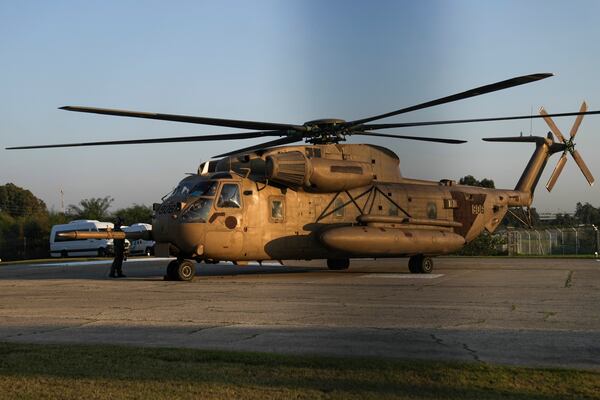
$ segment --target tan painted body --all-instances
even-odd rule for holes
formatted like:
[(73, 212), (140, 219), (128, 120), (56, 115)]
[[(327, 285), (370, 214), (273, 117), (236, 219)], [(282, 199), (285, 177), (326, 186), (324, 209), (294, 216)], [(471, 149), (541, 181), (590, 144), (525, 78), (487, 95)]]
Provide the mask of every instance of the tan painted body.
[[(227, 157), (218, 162), (215, 173), (186, 178), (191, 182), (214, 182), (216, 186), (210, 198), (213, 202), (204, 221), (186, 222), (183, 216), (199, 198), (186, 194), (170, 196), (157, 210), (153, 224), (154, 239), (158, 242), (157, 253), (169, 251), (181, 257), (210, 260), (331, 259), (370, 257), (393, 257), (419, 254), (432, 255), (453, 253), (484, 231), (494, 232), (510, 206), (526, 206), (531, 203), (535, 186), (549, 155), (553, 141), (540, 137), (534, 154), (515, 190), (491, 189), (458, 185), (449, 180), (437, 181), (410, 180), (401, 176), (398, 156), (387, 149), (370, 145), (311, 145), (282, 147), (238, 157)], [(236, 185), (239, 195), (239, 207), (219, 207), (217, 202), (224, 185)]]

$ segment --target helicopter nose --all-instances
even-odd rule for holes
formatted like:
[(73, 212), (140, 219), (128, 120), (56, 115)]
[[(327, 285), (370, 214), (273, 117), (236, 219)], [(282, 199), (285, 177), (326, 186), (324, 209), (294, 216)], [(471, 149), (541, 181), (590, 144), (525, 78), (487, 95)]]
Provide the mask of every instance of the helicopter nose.
[(184, 257), (192, 257), (201, 256), (204, 251), (205, 224), (201, 223), (188, 223), (182, 222), (180, 218), (176, 215), (160, 215), (155, 217), (153, 229), (156, 242), (162, 242), (169, 243), (177, 248)]

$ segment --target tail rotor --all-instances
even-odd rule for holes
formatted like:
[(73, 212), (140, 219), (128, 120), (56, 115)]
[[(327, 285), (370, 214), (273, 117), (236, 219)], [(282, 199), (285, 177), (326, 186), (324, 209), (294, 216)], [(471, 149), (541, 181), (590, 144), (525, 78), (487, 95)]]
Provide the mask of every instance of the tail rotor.
[[(570, 131), (570, 136), (567, 141), (544, 108), (540, 108), (540, 114), (546, 122), (551, 131), (564, 146), (563, 154), (561, 156), (546, 186), (547, 190), (550, 192), (553, 188), (564, 167), (567, 160), (567, 153), (570, 153), (576, 163), (591, 187), (594, 182), (594, 178), (577, 150), (575, 150), (575, 146), (574, 139), (576, 135), (583, 118), (583, 114), (578, 115)], [(579, 110), (582, 114), (587, 111), (587, 105), (584, 100)]]

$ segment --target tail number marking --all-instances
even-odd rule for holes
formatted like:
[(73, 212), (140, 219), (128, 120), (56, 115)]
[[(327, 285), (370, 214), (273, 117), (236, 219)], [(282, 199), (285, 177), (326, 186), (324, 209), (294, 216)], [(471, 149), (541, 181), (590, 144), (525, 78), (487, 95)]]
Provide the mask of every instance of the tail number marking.
[(484, 205), (482, 204), (472, 204), (471, 207), (472, 214), (483, 214), (484, 212)]

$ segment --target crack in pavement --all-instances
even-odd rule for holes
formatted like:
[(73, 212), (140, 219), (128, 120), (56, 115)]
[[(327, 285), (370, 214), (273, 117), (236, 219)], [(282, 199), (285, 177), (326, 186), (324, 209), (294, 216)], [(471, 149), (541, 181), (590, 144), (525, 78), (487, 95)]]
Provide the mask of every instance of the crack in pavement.
[(257, 333), (253, 334), (247, 337), (240, 339), (239, 342), (251, 340), (259, 336), (260, 335), (262, 334), (260, 333)]
[(470, 348), (466, 343), (462, 343), (462, 345), (463, 349), (467, 351), (473, 358), (474, 360), (478, 362), (483, 363), (483, 362), (479, 357), (476, 351)]
[(570, 288), (572, 284), (572, 278), (574, 271), (572, 270), (570, 270), (565, 282), (564, 285), (565, 288)]
[(208, 326), (195, 329), (188, 332), (188, 335), (191, 335), (208, 330), (221, 327), (230, 326), (232, 325), (224, 325), (226, 326), (220, 325), (211, 325), (213, 326)]
[(438, 337), (434, 334), (430, 334), (430, 336), (438, 345), (447, 346), (443, 341), (442, 339)]
[(96, 320), (90, 320), (88, 321), (77, 325), (69, 326), (65, 326), (56, 328), (41, 330), (30, 332), (20, 332), (6, 336), (2, 338), (3, 340), (12, 338), (30, 336), (47, 334), (48, 333), (52, 333), (69, 329), (77, 329), (100, 321)]

